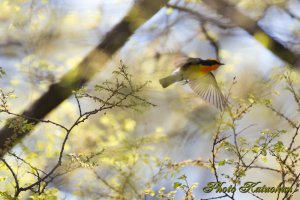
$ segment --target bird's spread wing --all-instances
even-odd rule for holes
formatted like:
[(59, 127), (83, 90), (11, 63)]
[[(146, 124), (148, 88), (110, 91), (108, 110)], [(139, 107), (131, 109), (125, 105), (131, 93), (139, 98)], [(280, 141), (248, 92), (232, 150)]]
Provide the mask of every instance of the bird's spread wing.
[(189, 84), (193, 91), (206, 101), (216, 106), (218, 109), (223, 110), (226, 106), (227, 105), (226, 100), (218, 86), (218, 85), (214, 76), (211, 72), (201, 78), (194, 79), (190, 79), (189, 82)]
[(179, 56), (181, 57), (177, 57), (175, 60), (174, 64), (177, 70), (178, 69), (180, 68), (187, 63), (189, 59), (189, 57), (185, 56)]

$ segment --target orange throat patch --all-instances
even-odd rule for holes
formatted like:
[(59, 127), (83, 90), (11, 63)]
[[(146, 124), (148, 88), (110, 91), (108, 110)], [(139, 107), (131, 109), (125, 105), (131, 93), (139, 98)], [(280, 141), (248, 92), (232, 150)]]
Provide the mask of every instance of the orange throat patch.
[(203, 72), (207, 73), (212, 71), (218, 68), (220, 66), (216, 64), (217, 65), (208, 66), (204, 66), (201, 68), (200, 69), (201, 72)]

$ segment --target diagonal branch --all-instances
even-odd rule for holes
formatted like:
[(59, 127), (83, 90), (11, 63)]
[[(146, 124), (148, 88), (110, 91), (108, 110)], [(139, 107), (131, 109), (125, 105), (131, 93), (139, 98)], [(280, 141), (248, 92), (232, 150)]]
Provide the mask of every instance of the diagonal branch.
[(218, 14), (223, 16), (231, 20), (231, 23), (223, 22), (220, 18), (219, 20), (214, 18), (208, 17), (205, 15), (190, 8), (173, 4), (168, 4), (168, 7), (175, 9), (182, 12), (186, 12), (200, 21), (210, 23), (218, 26), (225, 29), (228, 28), (233, 28), (235, 24), (235, 26), (242, 28), (250, 34), (255, 37), (257, 34), (261, 35), (270, 42), (266, 43), (256, 38), (259, 42), (281, 59), (297, 68), (300, 67), (300, 59), (298, 59), (299, 55), (297, 53), (293, 52), (282, 44), (276, 40), (276, 38), (271, 35), (260, 27), (256, 21), (245, 15), (228, 2), (224, 0), (203, 0), (203, 2), (211, 8)]
[(213, 9), (219, 14), (225, 17), (230, 19), (234, 24), (242, 28), (252, 35), (254, 36), (258, 34), (262, 34), (263, 38), (267, 38), (270, 42), (268, 44), (264, 44), (264, 42), (260, 41), (258, 41), (271, 51), (277, 56), (286, 62), (292, 65), (295, 65), (295, 67), (300, 67), (300, 60), (298, 59), (298, 55), (290, 50), (279, 42), (267, 32), (260, 27), (256, 21), (245, 15), (228, 2), (224, 0), (203, 0), (203, 2)]
[[(38, 121), (34, 120), (30, 120), (30, 118), (37, 119), (42, 119), (71, 95), (73, 90), (77, 89), (84, 85), (88, 81), (100, 70), (115, 52), (125, 44), (128, 39), (135, 31), (139, 26), (145, 22), (161, 8), (165, 3), (165, 1), (159, 0), (154, 0), (150, 1), (144, 0), (138, 0), (126, 16), (110, 31), (106, 35), (102, 42), (86, 56), (78, 66), (68, 72), (62, 77), (61, 81), (50, 86), (48, 91), (38, 99), (26, 110), (21, 114), (29, 118), (28, 122), (34, 125), (38, 124)], [(21, 139), (31, 131), (27, 131), (20, 133), (15, 133), (13, 129), (8, 126), (8, 123), (0, 132), (0, 150), (1, 148), (0, 157), (1, 157), (14, 145), (17, 140)], [(14, 120), (15, 118), (9, 121)]]

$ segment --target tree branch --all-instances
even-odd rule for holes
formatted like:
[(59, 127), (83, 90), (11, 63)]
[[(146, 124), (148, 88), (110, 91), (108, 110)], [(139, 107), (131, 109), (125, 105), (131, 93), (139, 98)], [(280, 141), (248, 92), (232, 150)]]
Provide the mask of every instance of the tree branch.
[[(146, 0), (138, 0), (127, 15), (110, 31), (106, 35), (101, 43), (85, 57), (79, 65), (65, 74), (61, 79), (61, 81), (50, 86), (48, 91), (38, 99), (26, 110), (21, 114), (28, 117), (28, 122), (34, 125), (40, 122), (34, 120), (29, 119), (42, 119), (71, 95), (73, 90), (77, 89), (84, 85), (88, 81), (99, 71), (116, 51), (124, 45), (130, 36), (134, 33), (136, 29), (153, 15), (163, 6), (165, 1), (157, 0), (148, 1)], [(16, 141), (21, 139), (31, 131), (25, 131), (25, 132), (16, 134), (16, 139), (12, 140), (12, 139), (15, 134), (13, 129), (6, 124), (4, 128), (0, 132), (0, 150), (1, 148), (0, 157), (2, 157), (13, 146)], [(10, 120), (17, 119), (15, 118)]]
[(271, 51), (277, 56), (286, 62), (292, 65), (296, 65), (293, 67), (300, 67), (300, 60), (298, 59), (298, 55), (290, 50), (280, 43), (273, 37), (259, 26), (256, 21), (253, 20), (249, 17), (245, 15), (237, 9), (232, 5), (228, 3), (224, 0), (203, 0), (203, 2), (216, 11), (216, 13), (223, 15), (223, 16), (228, 18), (236, 25), (242, 28), (252, 35), (254, 36), (257, 34), (261, 34), (271, 42), (266, 45), (260, 41), (258, 41)]

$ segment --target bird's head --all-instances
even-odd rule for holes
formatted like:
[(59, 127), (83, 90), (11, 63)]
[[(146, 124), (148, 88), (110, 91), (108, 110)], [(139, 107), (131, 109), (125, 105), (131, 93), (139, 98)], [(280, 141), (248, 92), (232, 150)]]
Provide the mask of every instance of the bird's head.
[(222, 65), (224, 65), (224, 63), (222, 63), (218, 60), (214, 58), (210, 58), (206, 60), (203, 60), (203, 64), (213, 66), (218, 66), (218, 67)]
[(216, 59), (212, 58), (210, 58), (206, 60), (204, 60), (200, 58), (190, 58), (192, 57), (188, 58), (184, 61), (182, 65), (183, 67), (187, 67), (191, 66), (196, 65), (203, 67), (207, 67), (205, 69), (207, 68), (207, 70), (214, 70), (218, 68), (219, 66), (223, 65), (225, 65)]

